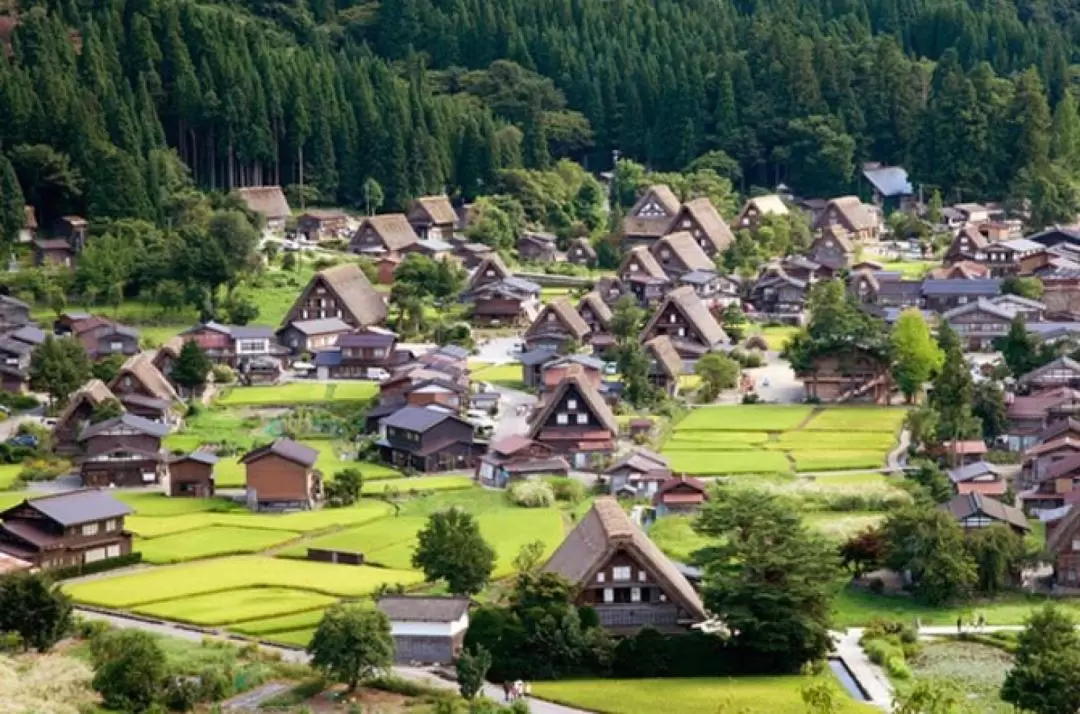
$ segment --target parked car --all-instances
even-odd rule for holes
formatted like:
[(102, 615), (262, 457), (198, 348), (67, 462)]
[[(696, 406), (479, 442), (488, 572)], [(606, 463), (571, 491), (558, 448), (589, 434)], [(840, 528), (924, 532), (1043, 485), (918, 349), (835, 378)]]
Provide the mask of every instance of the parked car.
[(282, 247), (284, 251), (291, 252), (295, 252), (300, 250), (300, 246), (296, 241), (290, 240), (283, 240), (282, 243)]
[(31, 434), (19, 434), (9, 439), (8, 439), (6, 443), (14, 446), (20, 446), (32, 448), (36, 448), (38, 445), (38, 438)]

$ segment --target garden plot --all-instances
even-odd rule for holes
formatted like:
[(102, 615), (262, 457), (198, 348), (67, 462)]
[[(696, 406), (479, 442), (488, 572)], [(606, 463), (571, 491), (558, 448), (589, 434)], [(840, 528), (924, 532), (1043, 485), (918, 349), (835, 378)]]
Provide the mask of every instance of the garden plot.
[[(945, 639), (924, 644), (919, 654), (909, 661), (916, 682), (921, 679), (936, 679), (952, 682), (962, 692), (975, 711), (985, 714), (1010, 714), (1015, 711), (1013, 706), (1002, 701), (999, 695), (1007, 673), (1013, 664), (1013, 657), (1000, 649), (988, 645)], [(912, 685), (905, 682), (897, 684), (901, 691)]]
[(902, 408), (879, 407), (867, 406), (865, 407), (832, 407), (820, 410), (813, 417), (803, 428), (804, 431), (874, 432), (898, 433), (908, 412)]
[[(240, 509), (231, 512), (217, 513), (211, 512), (159, 517), (139, 515), (129, 516), (126, 520), (127, 527), (142, 538), (155, 539), (165, 536), (217, 526), (228, 526), (243, 530), (272, 531), (299, 533), (321, 530), (335, 526), (353, 526), (387, 517), (393, 508), (385, 502), (373, 500), (362, 500), (359, 504), (344, 508), (297, 512), (283, 514), (253, 513)], [(172, 499), (183, 502), (193, 502), (201, 499)]]
[(279, 385), (264, 385), (245, 387), (232, 387), (217, 400), (217, 404), (227, 406), (280, 406), (285, 407), (306, 404), (317, 404), (335, 401), (354, 401), (371, 399), (379, 389), (375, 382), (358, 381), (338, 383), (312, 382), (295, 382)]
[(746, 405), (742, 406), (701, 407), (693, 409), (689, 415), (678, 424), (675, 432), (750, 431), (781, 432), (795, 429), (805, 421), (813, 412), (813, 408), (809, 406)]
[(192, 531), (186, 531), (152, 539), (138, 539), (135, 549), (142, 553), (143, 561), (152, 564), (171, 564), (218, 556), (256, 553), (297, 538), (301, 534), (290, 531), (212, 525)]
[(693, 451), (671, 450), (665, 448), (663, 455), (668, 458), (672, 472), (690, 475), (725, 475), (751, 473), (788, 473), (792, 470), (789, 460), (783, 453), (765, 450), (755, 451), (709, 451), (697, 450)]
[(63, 586), (76, 601), (98, 606), (125, 609), (156, 602), (255, 587), (274, 587), (289, 588), (344, 598), (356, 598), (370, 594), (380, 585), (411, 585), (422, 581), (422, 575), (416, 572), (364, 566), (344, 566), (306, 561), (276, 559), (258, 556), (238, 556), (149, 569), (134, 573)]
[(165, 601), (134, 607), (133, 611), (139, 614), (205, 626), (216, 626), (298, 612), (306, 610), (321, 611), (337, 601), (334, 597), (287, 588), (271, 587), (261, 587), (232, 590), (224, 592)]

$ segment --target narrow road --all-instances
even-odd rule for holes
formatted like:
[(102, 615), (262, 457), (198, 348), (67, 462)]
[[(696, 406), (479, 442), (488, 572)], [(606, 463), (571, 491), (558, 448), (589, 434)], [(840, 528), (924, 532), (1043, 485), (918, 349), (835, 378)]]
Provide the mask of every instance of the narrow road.
[[(133, 617), (83, 608), (75, 608), (76, 613), (86, 619), (104, 621), (117, 628), (135, 629), (163, 636), (174, 637), (196, 642), (209, 638), (240, 644), (250, 643), (249, 638), (231, 637), (216, 631)], [(456, 691), (456, 683), (445, 680), (425, 669), (415, 667), (397, 666), (392, 669), (393, 675), (429, 686)], [(309, 664), (309, 658), (306, 652), (300, 649), (257, 643), (263, 651), (279, 655), (283, 661), (300, 664)], [(584, 711), (528, 697), (528, 703), (533, 714), (589, 714)], [(484, 689), (484, 695), (497, 701), (503, 701), (502, 686), (487, 683)]]

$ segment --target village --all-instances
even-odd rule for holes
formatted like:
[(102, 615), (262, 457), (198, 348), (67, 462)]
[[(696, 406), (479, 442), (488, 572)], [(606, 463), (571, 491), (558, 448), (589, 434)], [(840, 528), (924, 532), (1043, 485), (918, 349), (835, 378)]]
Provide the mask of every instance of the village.
[[(234, 192), (261, 229), (255, 259), (268, 292), (249, 291), (258, 317), (230, 324), (213, 320), (163, 324), (132, 302), (75, 306), (0, 296), (0, 352), (5, 420), (0, 423), (0, 573), (54, 573), (81, 616), (137, 629), (255, 643), (298, 663), (338, 601), (370, 603), (389, 620), (397, 675), (456, 691), (436, 674), (488, 652), (480, 681), (528, 681), (527, 699), (536, 712), (604, 711), (608, 697), (692, 714), (726, 700), (738, 711), (886, 711), (941, 674), (928, 658), (992, 660), (996, 683), (959, 681), (978, 712), (1007, 711), (998, 695), (1021, 625), (1047, 601), (1080, 611), (1080, 358), (1080, 225), (1025, 231), (1024, 219), (998, 206), (921, 200), (900, 167), (868, 166), (861, 176), (866, 195), (803, 200), (785, 191), (752, 197), (727, 217), (705, 196), (680, 195), (665, 183), (642, 183), (618, 224), (614, 244), (528, 226), (505, 248), (480, 241), (476, 210), (439, 195), (416, 198), (406, 212), (363, 215), (328, 209), (294, 209), (276, 185)], [(597, 638), (577, 634), (573, 663), (543, 664), (540, 625), (513, 608), (546, 575), (567, 589), (548, 606), (590, 611)], [(749, 574), (751, 558), (817, 582), (822, 596), (798, 601), (791, 613), (823, 607), (822, 619), (771, 649), (758, 641), (789, 614), (749, 606), (764, 584)], [(74, 274), (94, 239), (78, 216), (41, 233), (29, 208), (21, 240), (30, 271)], [(441, 571), (425, 557), (436, 527), (471, 533), (488, 562), (474, 582), (458, 583), (475, 565), (464, 553)], [(715, 596), (718, 550), (748, 561), (742, 596)], [(514, 617), (530, 635), (494, 637), (500, 617)], [(795, 676), (790, 659), (827, 660), (824, 670)], [(786, 556), (762, 554), (770, 542), (790, 545)], [(784, 250), (747, 259), (746, 245)], [(472, 690), (509, 700), (509, 688)], [(811, 709), (815, 691), (828, 698), (828, 708)]]

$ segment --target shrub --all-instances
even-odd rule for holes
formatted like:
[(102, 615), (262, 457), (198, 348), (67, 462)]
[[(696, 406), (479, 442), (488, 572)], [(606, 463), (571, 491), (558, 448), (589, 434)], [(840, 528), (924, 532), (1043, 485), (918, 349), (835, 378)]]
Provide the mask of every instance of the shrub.
[(40, 481), (49, 481), (68, 472), (71, 466), (68, 461), (56, 459), (34, 459), (24, 463), (23, 469), (19, 473), (17, 478), (23, 481), (31, 482)]
[(52, 577), (59, 580), (77, 576), (94, 574), (137, 564), (142, 561), (142, 552), (133, 552), (128, 554), (89, 563), (61, 568), (51, 571)]
[(564, 477), (551, 477), (547, 481), (553, 491), (556, 500), (571, 503), (578, 503), (586, 497), (586, 491), (584, 485), (580, 482), (572, 478)]
[(752, 351), (747, 352), (744, 360), (741, 365), (745, 368), (755, 368), (763, 366), (765, 363), (765, 359), (762, 353), (753, 349)]
[(364, 680), (365, 687), (409, 697), (440, 696), (443, 690), (401, 677), (388, 675)]
[(236, 382), (236, 374), (234, 370), (227, 365), (221, 364), (216, 364), (211, 370), (215, 384), (230, 384)]
[(510, 500), (517, 505), (528, 508), (536, 508), (549, 507), (555, 503), (555, 495), (551, 485), (541, 481), (521, 481), (511, 486), (509, 493)]
[(32, 409), (40, 405), (37, 398), (32, 395), (12, 393), (13, 392), (0, 392), (0, 405), (4, 406), (13, 411), (22, 411)]
[(869, 582), (868, 587), (871, 592), (879, 595), (884, 593), (885, 587), (884, 581), (878, 577), (874, 577)]

